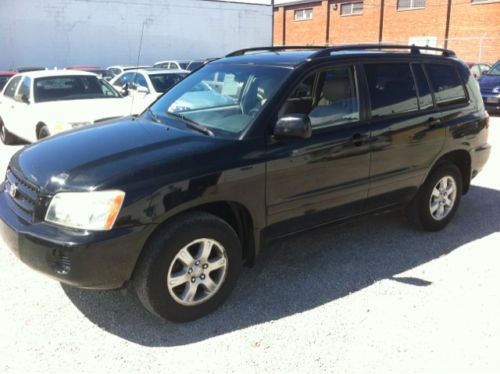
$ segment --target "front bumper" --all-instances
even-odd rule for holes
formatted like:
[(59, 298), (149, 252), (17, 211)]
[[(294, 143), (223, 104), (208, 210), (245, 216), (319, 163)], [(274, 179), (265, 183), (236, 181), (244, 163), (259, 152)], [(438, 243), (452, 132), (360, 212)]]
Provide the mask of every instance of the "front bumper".
[(141, 250), (154, 227), (150, 225), (116, 229), (105, 232), (88, 232), (65, 229), (45, 223), (28, 224), (18, 217), (8, 206), (6, 193), (1, 188), (0, 197), (0, 234), (7, 245), (20, 260), (32, 268), (64, 283), (83, 288), (104, 289), (120, 288), (131, 276)]
[(500, 94), (491, 94), (481, 93), (484, 105), (486, 110), (491, 111), (500, 111)]

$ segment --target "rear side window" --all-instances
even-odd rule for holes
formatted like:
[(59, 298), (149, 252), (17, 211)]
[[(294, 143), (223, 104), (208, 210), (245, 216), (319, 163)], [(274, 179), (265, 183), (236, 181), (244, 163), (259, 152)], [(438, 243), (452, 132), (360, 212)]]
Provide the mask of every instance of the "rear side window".
[(383, 64), (369, 64), (365, 65), (366, 75), (369, 89), (371, 104), (371, 112), (373, 118), (409, 112), (418, 110), (418, 103), (416, 87), (409, 64), (401, 63), (385, 63)]
[(431, 64), (427, 64), (426, 68), (435, 96), (437, 104), (441, 106), (446, 105), (451, 105), (464, 102), (467, 100), (467, 96), (460, 78), (455, 68), (449, 65)]
[(14, 98), (18, 85), (22, 77), (20, 76), (16, 76), (18, 77), (14, 77), (9, 83), (5, 89), (4, 95), (8, 97)]

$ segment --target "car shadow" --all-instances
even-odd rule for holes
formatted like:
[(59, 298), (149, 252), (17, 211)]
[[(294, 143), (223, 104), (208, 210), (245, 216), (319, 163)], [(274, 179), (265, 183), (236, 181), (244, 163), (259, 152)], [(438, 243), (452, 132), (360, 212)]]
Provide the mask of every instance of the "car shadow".
[(63, 285), (64, 291), (78, 309), (91, 321), (106, 331), (133, 342), (147, 346), (174, 346), (188, 344), (310, 310), (360, 290), (384, 279), (399, 282), (406, 287), (432, 287), (432, 280), (397, 275), (449, 253), (463, 245), (491, 234), (500, 231), (500, 191), (486, 188), (473, 186), (462, 202), (460, 209), (451, 224), (443, 231), (431, 233), (416, 230), (405, 221), (401, 211), (375, 217), (366, 217), (345, 225), (327, 226), (272, 243), (259, 258), (255, 266), (244, 270), (237, 286), (229, 300), (215, 313), (194, 322), (179, 324), (164, 322), (146, 312), (132, 294), (121, 291), (99, 291), (83, 290)]

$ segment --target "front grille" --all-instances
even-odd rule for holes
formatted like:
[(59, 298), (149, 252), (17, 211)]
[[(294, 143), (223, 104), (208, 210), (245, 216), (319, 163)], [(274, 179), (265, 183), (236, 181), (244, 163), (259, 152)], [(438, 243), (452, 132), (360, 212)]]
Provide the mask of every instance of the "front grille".
[(35, 186), (13, 173), (11, 169), (8, 169), (7, 172), (5, 184), (5, 191), (8, 196), (9, 207), (21, 218), (25, 221), (30, 223), (33, 221), (35, 208), (39, 197), (39, 189)]

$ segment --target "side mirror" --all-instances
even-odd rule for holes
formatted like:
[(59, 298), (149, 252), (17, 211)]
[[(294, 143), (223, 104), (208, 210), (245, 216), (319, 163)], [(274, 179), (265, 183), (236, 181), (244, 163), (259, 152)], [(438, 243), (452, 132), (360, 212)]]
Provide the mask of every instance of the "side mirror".
[(121, 91), (120, 89), (120, 93), (124, 96), (128, 96), (129, 94), (129, 84), (127, 83), (123, 85)]
[(147, 87), (141, 86), (137, 86), (136, 90), (138, 93), (142, 93), (146, 94), (150, 92), (149, 91)]
[(17, 94), (14, 99), (19, 102), (26, 103), (24, 104), (28, 104), (30, 103), (28, 97), (24, 94)]
[(291, 114), (286, 116), (279, 119), (274, 128), (273, 134), (275, 139), (279, 141), (280, 140), (295, 139), (299, 138), (306, 139), (311, 137), (312, 133), (311, 121), (308, 115), (300, 114)]

